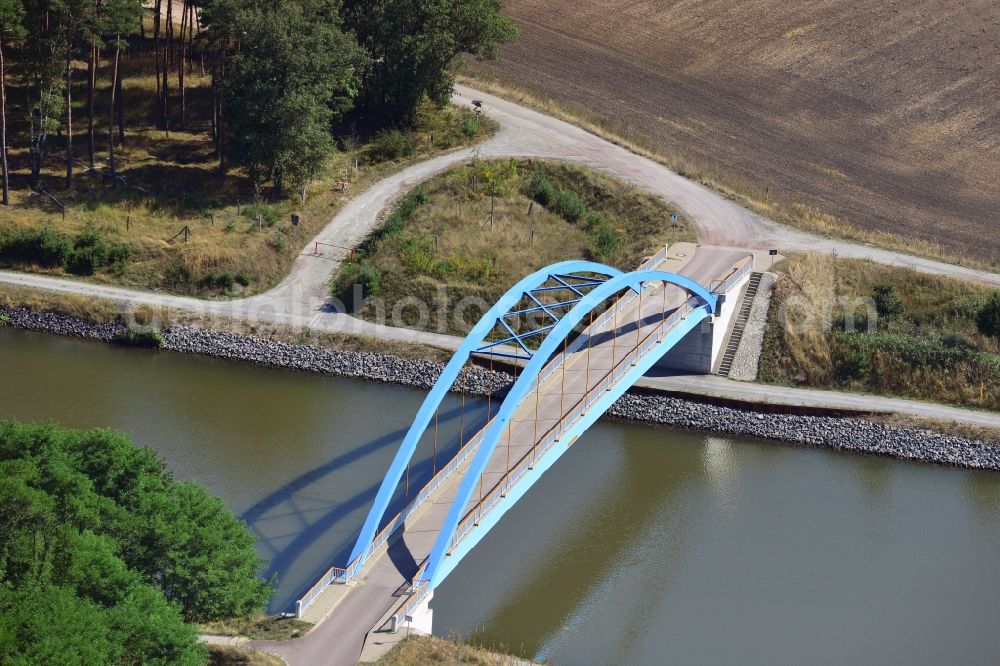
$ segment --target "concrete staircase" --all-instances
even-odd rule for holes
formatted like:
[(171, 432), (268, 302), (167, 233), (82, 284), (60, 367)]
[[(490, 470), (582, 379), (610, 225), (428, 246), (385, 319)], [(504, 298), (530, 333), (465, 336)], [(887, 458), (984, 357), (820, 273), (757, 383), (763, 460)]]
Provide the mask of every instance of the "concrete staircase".
[(725, 377), (729, 376), (736, 353), (743, 335), (762, 276), (761, 272), (752, 272), (739, 311), (736, 316), (730, 337), (717, 373)]

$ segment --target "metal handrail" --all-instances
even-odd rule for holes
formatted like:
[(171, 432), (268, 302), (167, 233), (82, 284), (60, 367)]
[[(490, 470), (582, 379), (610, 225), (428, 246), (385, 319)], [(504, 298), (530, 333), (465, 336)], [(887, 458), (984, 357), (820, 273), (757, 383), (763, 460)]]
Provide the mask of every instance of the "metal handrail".
[(618, 362), (600, 378), (595, 386), (578, 399), (560, 419), (544, 433), (540, 439), (496, 483), (479, 501), (474, 509), (470, 509), (459, 523), (452, 539), (450, 550), (454, 548), (506, 493), (509, 488), (520, 479), (524, 471), (547, 452), (550, 444), (558, 441), (569, 425), (575, 422), (578, 417), (583, 415), (600, 394), (610, 389), (619, 378), (628, 372), (624, 367), (635, 365), (645, 352), (660, 341), (666, 333), (667, 325), (687, 316), (694, 308), (694, 298), (689, 298), (683, 305), (658, 324), (656, 328), (644, 337), (622, 360)]
[[(476, 450), (485, 431), (485, 426), (465, 444), (456, 454), (418, 493), (375, 537), (365, 551), (344, 567), (331, 566), (320, 578), (295, 604), (299, 615), (314, 602), (323, 591), (332, 584), (344, 584), (357, 577), (364, 563), (386, 544), (391, 536), (443, 481)], [(538, 374), (536, 388), (560, 368), (569, 355), (579, 350), (585, 340), (585, 336), (580, 336)], [(588, 333), (601, 327), (611, 318), (626, 308), (636, 297), (636, 293), (630, 290), (588, 327)], [(643, 262), (641, 268), (651, 270), (666, 261), (669, 249), (666, 245), (658, 253)], [(669, 318), (659, 325), (664, 325)], [(519, 403), (525, 401), (526, 395)]]

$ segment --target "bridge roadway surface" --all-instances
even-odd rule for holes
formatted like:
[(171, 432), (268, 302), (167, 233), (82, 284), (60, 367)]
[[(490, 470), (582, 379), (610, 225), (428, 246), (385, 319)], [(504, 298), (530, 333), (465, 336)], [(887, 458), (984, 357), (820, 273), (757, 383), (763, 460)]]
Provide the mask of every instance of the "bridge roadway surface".
[[(539, 440), (588, 392), (595, 389), (615, 365), (626, 361), (639, 343), (656, 330), (660, 323), (688, 300), (688, 293), (677, 287), (652, 284), (623, 307), (618, 315), (584, 333), (591, 338), (569, 355), (563, 367), (554, 371), (521, 401), (511, 420), (511, 425), (501, 437), (482, 476), (480, 491), (485, 496), (516, 462), (529, 453)], [(303, 638), (290, 642), (251, 642), (251, 647), (279, 654), (292, 666), (311, 664), (353, 664), (357, 662), (367, 635), (393, 607), (402, 603), (396, 592), (407, 586), (431, 551), (442, 523), (454, 500), (471, 457), (455, 470), (408, 519), (404, 534), (366, 564), (359, 583), (348, 591), (325, 620)], [(727, 277), (733, 266), (748, 254), (742, 251), (716, 249), (699, 251), (679, 272), (706, 286), (716, 278)], [(466, 515), (476, 508), (481, 495), (475, 494), (466, 509)]]

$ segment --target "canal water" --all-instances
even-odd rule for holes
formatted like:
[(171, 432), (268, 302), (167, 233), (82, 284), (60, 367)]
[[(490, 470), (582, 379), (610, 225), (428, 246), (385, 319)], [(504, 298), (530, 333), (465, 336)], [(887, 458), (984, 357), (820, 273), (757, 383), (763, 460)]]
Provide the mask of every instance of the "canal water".
[[(997, 664), (1000, 657), (1000, 475), (733, 439), (603, 422), (579, 440), (443, 583), (433, 600), (435, 632), (461, 635), (527, 657), (559, 664), (818, 663)], [(259, 554), (281, 578), (271, 611), (286, 610), (331, 560), (343, 562), (388, 462), (424, 395), (419, 390), (260, 368), (211, 359), (130, 349), (0, 328), (0, 416), (32, 421), (52, 420), (73, 427), (109, 426), (122, 429), (161, 454), (178, 477), (197, 479), (221, 497), (259, 535)], [(486, 405), (455, 400), (447, 404), (436, 445), (426, 437), (410, 480), (414, 488), (447, 458), (459, 431), (482, 421)], [(397, 506), (408, 491), (400, 484)]]

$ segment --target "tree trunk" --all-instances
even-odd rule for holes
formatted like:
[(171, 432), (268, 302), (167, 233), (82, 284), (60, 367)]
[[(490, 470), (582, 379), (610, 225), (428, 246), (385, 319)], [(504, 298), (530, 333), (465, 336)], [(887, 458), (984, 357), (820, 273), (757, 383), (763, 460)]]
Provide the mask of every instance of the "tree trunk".
[(113, 97), (117, 106), (116, 111), (118, 119), (118, 139), (121, 146), (126, 146), (124, 98), (122, 89), (123, 87), (122, 81), (123, 75), (118, 64), (120, 57), (120, 49), (116, 49), (116, 61), (115, 66), (118, 73), (116, 73)]
[(178, 85), (180, 97), (180, 122), (179, 126), (182, 131), (185, 129), (186, 114), (185, 101), (185, 82), (184, 82), (186, 51), (186, 28), (188, 23), (189, 3), (185, 0), (183, 5), (180, 29), (177, 63)]
[(173, 14), (172, 10), (173, 4), (173, 0), (167, 0), (167, 4), (165, 26), (164, 30), (165, 34), (165, 41), (163, 50), (162, 87), (162, 107), (161, 112), (163, 129), (169, 133), (169, 74), (172, 62), (172, 47), (171, 43), (173, 34), (172, 23)]
[(111, 101), (109, 106), (108, 131), (109, 171), (111, 178), (112, 186), (116, 187), (116, 172), (115, 157), (114, 134), (114, 118), (117, 101), (115, 96), (120, 94), (119, 66), (120, 60), (120, 46), (116, 45), (113, 67), (111, 93)]
[(66, 168), (65, 189), (72, 190), (74, 185), (73, 154), (72, 102), (71, 83), (72, 62), (71, 51), (71, 45), (67, 44), (67, 48), (65, 78), (65, 102), (66, 124)]
[(96, 74), (97, 65), (96, 60), (97, 46), (92, 43), (88, 60), (87, 106), (88, 144), (88, 157), (89, 165), (91, 169), (95, 168), (95, 143), (94, 120), (94, 113)]
[(154, 42), (156, 90), (156, 99), (159, 100), (161, 96), (160, 63), (160, 21), (162, 6), (162, 0), (155, 0), (154, 11), (155, 15), (153, 31), (154, 37)]
[(0, 162), (2, 162), (2, 204), (5, 206), (9, 205), (9, 176), (7, 152), (6, 97), (5, 63), (4, 59), (3, 43), (0, 39)]

